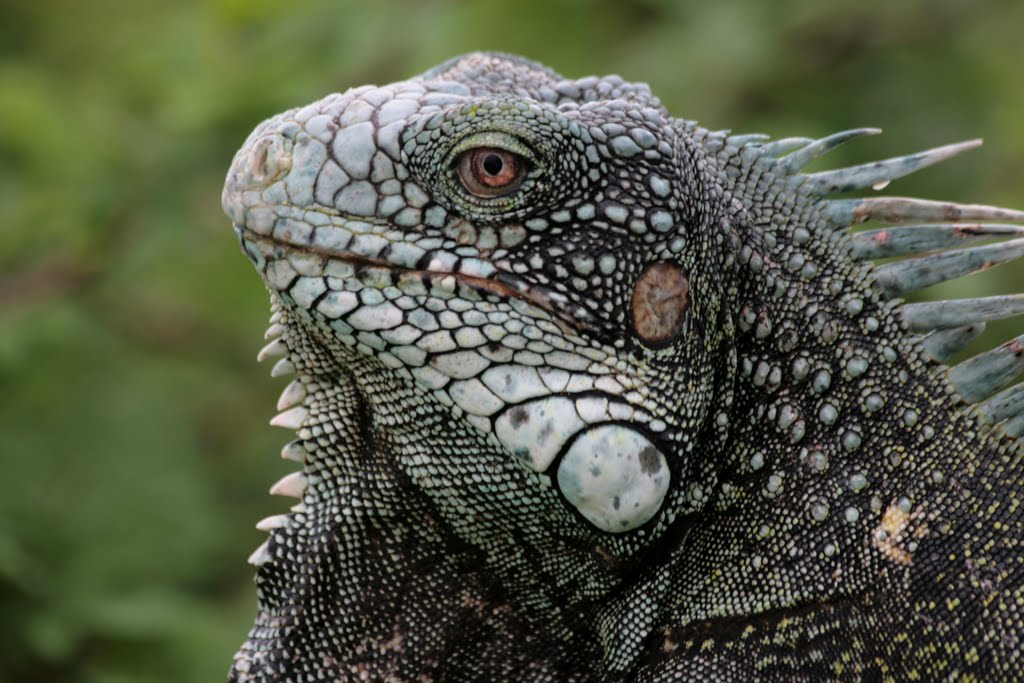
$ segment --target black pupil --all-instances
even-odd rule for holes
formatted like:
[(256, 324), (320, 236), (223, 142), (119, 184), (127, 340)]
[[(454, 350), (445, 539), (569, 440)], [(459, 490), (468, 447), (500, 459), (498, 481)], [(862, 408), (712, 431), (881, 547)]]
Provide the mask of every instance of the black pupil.
[(499, 155), (491, 153), (487, 155), (483, 161), (483, 168), (488, 174), (493, 176), (497, 175), (502, 171), (504, 164), (502, 159)]

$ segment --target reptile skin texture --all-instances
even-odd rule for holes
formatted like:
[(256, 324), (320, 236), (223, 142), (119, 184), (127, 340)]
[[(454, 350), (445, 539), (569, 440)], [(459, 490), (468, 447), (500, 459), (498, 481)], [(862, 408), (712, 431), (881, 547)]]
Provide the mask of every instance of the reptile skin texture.
[(611, 76), (571, 80), (525, 58), (479, 52), (459, 57), (405, 82), (354, 88), (268, 119), (255, 129), (233, 160), (222, 198), (242, 248), (270, 292), (273, 313), (262, 358), (275, 358), (273, 376), (291, 376), (272, 423), (295, 433), (281, 454), (298, 468), (270, 491), (299, 499), (291, 510), (259, 522), (270, 537), (249, 559), (257, 568), (258, 616), (230, 671), (232, 681), (559, 681), (1020, 680), (1024, 629), (1024, 476), (1018, 438), (1024, 430), (1024, 390), (1013, 382), (1024, 368), (1024, 337), (968, 355), (963, 351), (988, 321), (1024, 313), (1021, 295), (905, 304), (907, 293), (1024, 256), (1024, 212), (903, 197), (878, 192), (892, 180), (976, 146), (977, 140), (846, 168), (806, 173), (805, 166), (842, 142), (880, 131), (860, 128), (819, 139), (733, 135), (670, 116), (646, 85)]

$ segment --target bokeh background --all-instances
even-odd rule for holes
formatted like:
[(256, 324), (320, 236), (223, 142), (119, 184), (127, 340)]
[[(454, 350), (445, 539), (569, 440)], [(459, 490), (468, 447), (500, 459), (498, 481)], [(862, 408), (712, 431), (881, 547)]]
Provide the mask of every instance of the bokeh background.
[[(463, 51), (495, 49), (526, 54), (573, 76), (614, 72), (650, 83), (672, 112), (717, 128), (813, 136), (860, 125), (880, 125), (887, 134), (842, 148), (828, 161), (854, 163), (977, 136), (988, 139), (981, 150), (893, 185), (895, 193), (1024, 207), (1024, 3), (959, 0), (793, 2), (756, 0), (607, 2), (560, 0), (507, 2), (272, 0), (3, 0), (0, 4), (0, 681), (221, 681), (255, 614), (255, 594), (245, 557), (263, 540), (253, 522), (286, 509), (288, 502), (266, 496), (266, 488), (289, 469), (276, 455), (287, 435), (266, 425), (282, 384), (254, 362), (267, 317), (267, 296), (238, 247), (218, 204), (222, 180), (235, 149), (260, 119), (349, 86), (401, 80)], [(940, 290), (956, 296), (1024, 291), (1020, 266), (1007, 266)], [(1019, 321), (996, 328), (995, 339), (1021, 333)]]

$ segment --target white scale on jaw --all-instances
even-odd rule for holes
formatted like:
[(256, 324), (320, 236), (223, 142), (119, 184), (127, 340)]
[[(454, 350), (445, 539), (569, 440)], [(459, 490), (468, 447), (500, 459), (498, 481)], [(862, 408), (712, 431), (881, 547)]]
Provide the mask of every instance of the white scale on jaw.
[(635, 420), (637, 411), (627, 404), (596, 396), (585, 396), (575, 399), (560, 395), (542, 397), (505, 410), (495, 422), (495, 434), (499, 442), (534, 471), (545, 472), (568, 442), (572, 442), (557, 468), (557, 481), (564, 496), (589, 521), (605, 531), (618, 532), (631, 530), (650, 520), (658, 510), (667, 491), (670, 475), (663, 455), (648, 439), (635, 429), (619, 424), (607, 424), (612, 420)]

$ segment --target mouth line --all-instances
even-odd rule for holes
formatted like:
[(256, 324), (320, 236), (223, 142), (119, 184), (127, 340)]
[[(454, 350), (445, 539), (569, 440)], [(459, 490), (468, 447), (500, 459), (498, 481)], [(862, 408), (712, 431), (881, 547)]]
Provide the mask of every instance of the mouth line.
[(491, 278), (450, 271), (437, 271), (400, 265), (381, 258), (368, 257), (348, 251), (309, 246), (281, 240), (268, 235), (260, 234), (236, 223), (235, 228), (240, 238), (256, 243), (263, 241), (268, 242), (288, 250), (339, 260), (358, 268), (377, 268), (387, 270), (397, 276), (407, 276), (421, 280), (441, 280), (451, 277), (458, 283), (476, 291), (506, 299), (517, 299), (539, 308), (549, 314), (553, 322), (566, 333), (578, 333), (586, 327), (586, 319), (591, 316), (582, 309), (571, 312), (568, 304), (561, 295), (545, 287), (531, 283), (514, 274), (497, 270)]

